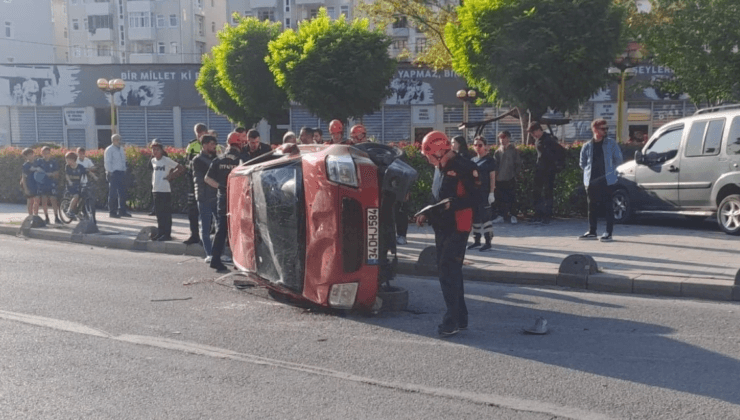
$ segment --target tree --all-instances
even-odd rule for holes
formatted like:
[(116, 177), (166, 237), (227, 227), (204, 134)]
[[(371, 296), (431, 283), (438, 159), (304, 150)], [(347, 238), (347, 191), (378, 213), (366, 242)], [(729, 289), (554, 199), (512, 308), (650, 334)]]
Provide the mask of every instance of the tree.
[(285, 91), (278, 87), (265, 59), (268, 54), (268, 43), (278, 37), (282, 31), (280, 22), (259, 21), (255, 18), (241, 18), (236, 26), (223, 28), (218, 34), (220, 43), (213, 48), (213, 60), (221, 86), (241, 109), (246, 120), (242, 121), (248, 128), (263, 118), (274, 124), (285, 112), (289, 106)]
[(737, 19), (740, 14), (740, 4), (735, 0), (653, 0), (650, 13), (634, 15), (634, 29), (643, 42), (655, 63), (666, 66), (674, 72), (674, 78), (658, 80), (660, 88), (672, 93), (687, 93), (695, 104), (717, 105), (727, 101), (740, 101), (740, 51), (740, 27), (737, 23)]
[(360, 4), (359, 8), (363, 13), (367, 14), (376, 26), (382, 28), (392, 25), (400, 19), (406, 17), (412, 26), (425, 35), (426, 44), (424, 50), (416, 51), (414, 61), (418, 64), (424, 64), (436, 69), (445, 68), (451, 68), (452, 54), (445, 43), (444, 30), (446, 23), (455, 21), (457, 2), (449, 2), (442, 0), (378, 0)]
[(621, 49), (620, 34), (623, 9), (614, 5), (611, 0), (466, 0), (458, 10), (458, 23), (448, 23), (445, 29), (446, 42), (452, 53), (454, 69), (466, 78), (468, 83), (480, 90), (486, 100), (491, 103), (505, 103), (529, 110), (533, 119), (538, 119), (550, 108), (556, 111), (573, 111), (608, 81), (607, 67)]
[(274, 74), (278, 85), (286, 90), (290, 99), (298, 102), (307, 107), (312, 113), (325, 120), (338, 119), (344, 121), (351, 117), (361, 117), (379, 110), (383, 100), (391, 94), (389, 85), (397, 64), (389, 57), (388, 50), (391, 40), (380, 30), (372, 31), (368, 29), (368, 21), (356, 19), (350, 23), (343, 16), (333, 22), (322, 7), (316, 18), (299, 24), (298, 32), (287, 30), (269, 44), (270, 55), (266, 58), (270, 68)]
[(243, 108), (235, 101), (231, 97), (227, 91), (222, 86), (214, 61), (209, 57), (204, 55), (201, 69), (195, 84), (196, 88), (204, 98), (207, 106), (217, 113), (225, 116), (231, 121), (241, 125), (250, 126), (260, 120), (260, 118), (256, 118), (245, 113)]

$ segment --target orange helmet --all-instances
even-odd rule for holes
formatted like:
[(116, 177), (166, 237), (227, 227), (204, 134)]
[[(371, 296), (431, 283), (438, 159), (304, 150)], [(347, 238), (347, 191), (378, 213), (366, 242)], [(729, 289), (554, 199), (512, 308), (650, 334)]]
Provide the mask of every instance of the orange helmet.
[(443, 132), (437, 131), (432, 131), (425, 135), (422, 142), (421, 151), (425, 156), (437, 156), (439, 151), (445, 153), (452, 149), (451, 142)]
[(232, 132), (228, 135), (227, 140), (227, 144), (230, 145), (236, 145), (240, 147), (242, 146), (243, 141), (241, 133), (236, 132)]
[(350, 135), (352, 138), (356, 138), (361, 135), (366, 135), (366, 130), (364, 126), (360, 124), (353, 126), (350, 131)]
[(329, 125), (329, 129), (330, 133), (338, 133), (342, 132), (343, 128), (343, 124), (338, 120), (337, 121), (336, 119), (331, 121)]

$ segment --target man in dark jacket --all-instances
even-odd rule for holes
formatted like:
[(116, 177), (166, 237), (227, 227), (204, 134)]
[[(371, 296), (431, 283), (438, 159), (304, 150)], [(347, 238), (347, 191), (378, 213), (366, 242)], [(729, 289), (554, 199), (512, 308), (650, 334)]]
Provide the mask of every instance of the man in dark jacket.
[(260, 136), (259, 132), (255, 129), (249, 129), (246, 134), (247, 147), (243, 147), (241, 151), (241, 157), (244, 162), (255, 158), (273, 150), (268, 144), (261, 142)]
[(558, 148), (557, 140), (550, 134), (544, 132), (541, 126), (538, 122), (532, 122), (529, 126), (528, 131), (536, 140), (535, 145), (538, 155), (535, 169), (535, 173), (533, 183), (533, 200), (535, 207), (535, 216), (532, 222), (548, 224), (552, 215), (553, 207), (553, 196), (556, 171)]
[(420, 227), (429, 219), (434, 230), (437, 255), (437, 263), (441, 288), (447, 309), (441, 324), (438, 328), (438, 334), (443, 337), (454, 335), (461, 329), (468, 329), (468, 314), (464, 298), (464, 293), (462, 267), (466, 249), (467, 240), (472, 227), (472, 222), (474, 199), (473, 193), (478, 175), (475, 163), (462, 157), (452, 150), (451, 143), (444, 133), (437, 131), (432, 131), (425, 136), (422, 145), (422, 152), (430, 163), (439, 169), (441, 178), (433, 189), (432, 194), (437, 206), (417, 218), (417, 223)]
[(198, 229), (199, 213), (194, 191), (194, 186), (192, 182), (193, 178), (192, 161), (202, 151), (201, 139), (209, 131), (204, 123), (199, 123), (194, 126), (195, 139), (191, 140), (186, 148), (187, 167), (188, 171), (186, 178), (188, 191), (188, 215), (190, 231), (190, 235), (188, 239), (183, 242), (187, 245), (194, 244), (200, 242), (200, 237)]
[(217, 138), (209, 135), (204, 135), (201, 139), (202, 148), (200, 153), (192, 159), (191, 163), (192, 167), (195, 196), (197, 202), (201, 226), (201, 231), (200, 235), (206, 255), (205, 262), (210, 263), (212, 259), (212, 244), (210, 236), (212, 221), (215, 217), (217, 220), (217, 189), (206, 183), (205, 178), (211, 163), (216, 157)]

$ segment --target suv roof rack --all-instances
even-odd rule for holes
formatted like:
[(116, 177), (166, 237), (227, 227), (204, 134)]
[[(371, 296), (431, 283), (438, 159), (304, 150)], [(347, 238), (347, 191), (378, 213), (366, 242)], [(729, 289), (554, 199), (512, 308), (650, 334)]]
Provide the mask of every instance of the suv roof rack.
[(730, 104), (728, 105), (724, 105), (706, 108), (700, 109), (695, 112), (694, 115), (704, 114), (713, 112), (717, 112), (729, 110), (734, 109), (740, 109), (740, 104)]

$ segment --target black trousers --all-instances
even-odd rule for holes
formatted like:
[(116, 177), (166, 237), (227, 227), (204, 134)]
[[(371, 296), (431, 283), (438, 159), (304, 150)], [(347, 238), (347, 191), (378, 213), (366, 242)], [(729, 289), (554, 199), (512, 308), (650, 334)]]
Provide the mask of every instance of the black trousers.
[(461, 232), (435, 229), (435, 238), (437, 254), (437, 262), (440, 285), (447, 310), (443, 317), (442, 327), (447, 330), (451, 330), (460, 327), (466, 327), (468, 323), (468, 313), (464, 298), (463, 274), (462, 269), (469, 232)]
[(188, 214), (190, 233), (190, 238), (200, 238), (199, 229), (199, 212), (197, 203), (194, 191), (188, 193), (187, 201), (188, 209)]
[(158, 228), (158, 236), (171, 236), (172, 220), (171, 193), (165, 192), (154, 192), (154, 203)]
[(554, 190), (555, 173), (550, 170), (543, 168), (536, 168), (533, 183), (533, 201), (535, 208), (535, 213), (537, 217), (550, 217), (552, 214)]
[(408, 229), (409, 219), (406, 209), (406, 202), (398, 202), (395, 204), (396, 208), (395, 215), (396, 231), (396, 235), (406, 237)]
[(513, 179), (509, 181), (496, 181), (495, 198), (496, 200), (494, 204), (495, 211), (494, 218), (500, 216), (505, 218), (511, 215), (512, 209), (515, 203), (516, 195), (516, 181)]
[(614, 214), (612, 200), (613, 188), (604, 182), (597, 182), (590, 184), (587, 188), (588, 208), (589, 232), (596, 233), (598, 216), (600, 212), (604, 214), (606, 221), (606, 232), (610, 234), (613, 232), (614, 218)]
[(222, 264), (221, 259), (225, 245), (228, 230), (227, 223), (227, 204), (226, 195), (219, 192), (217, 208), (217, 226), (213, 244), (211, 267), (216, 267)]

